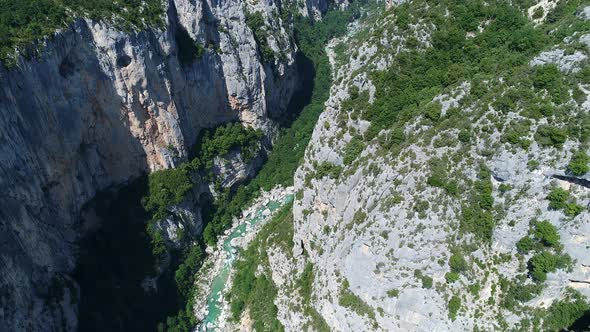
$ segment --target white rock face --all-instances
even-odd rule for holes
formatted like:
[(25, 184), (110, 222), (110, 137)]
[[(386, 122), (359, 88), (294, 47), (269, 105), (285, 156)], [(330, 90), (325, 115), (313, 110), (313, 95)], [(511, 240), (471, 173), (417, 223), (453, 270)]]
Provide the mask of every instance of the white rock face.
[[(277, 3), (271, 1), (252, 5), (245, 1), (207, 1), (175, 0), (169, 2), (164, 30), (155, 28), (135, 33), (124, 33), (105, 23), (80, 20), (48, 40), (39, 59), (19, 60), (17, 69), (7, 70), (0, 65), (0, 269), (0, 331), (67, 331), (76, 329), (78, 288), (68, 274), (75, 266), (76, 242), (89, 226), (80, 224), (80, 210), (99, 190), (128, 181), (146, 172), (174, 167), (187, 158), (188, 151), (201, 129), (237, 120), (248, 126), (262, 129), (270, 138), (276, 129), (272, 118), (283, 115), (291, 96), (299, 83), (295, 60), (296, 47), (289, 37), (290, 26), (280, 20)], [(245, 11), (263, 11), (273, 31), (273, 41), (269, 43), (275, 52), (285, 56), (271, 64), (262, 64), (253, 34), (245, 22)], [(175, 32), (184, 28), (197, 43), (210, 46), (199, 59), (185, 65), (179, 63)], [(54, 284), (65, 290), (62, 299), (54, 299), (48, 294)], [(198, 220), (201, 216), (195, 215), (188, 218)]]
[[(314, 264), (314, 274), (312, 306), (333, 331), (468, 331), (478, 327), (484, 330), (496, 330), (500, 312), (511, 328), (522, 318), (501, 308), (499, 290), (501, 277), (511, 278), (526, 273), (526, 262), (532, 255), (519, 258), (515, 243), (528, 234), (532, 220), (547, 220), (557, 228), (566, 253), (575, 260), (571, 271), (559, 270), (549, 273), (542, 292), (526, 304), (538, 308), (547, 308), (554, 301), (561, 299), (567, 287), (573, 287), (586, 297), (590, 296), (590, 286), (571, 280), (590, 280), (588, 240), (590, 189), (584, 184), (555, 180), (554, 175), (563, 173), (571, 157), (571, 152), (584, 147), (575, 139), (568, 140), (561, 149), (539, 145), (533, 137), (537, 124), (533, 125), (530, 148), (526, 151), (501, 141), (502, 133), (492, 130), (487, 140), (475, 136), (469, 149), (460, 151), (461, 145), (439, 147), (431, 142), (445, 135), (457, 138), (457, 128), (444, 129), (427, 139), (418, 134), (428, 130), (419, 117), (405, 127), (405, 134), (415, 134), (414, 140), (394, 155), (380, 149), (375, 141), (368, 144), (360, 155), (361, 165), (348, 166), (343, 164), (344, 147), (351, 138), (350, 126), (358, 133), (366, 131), (366, 122), (349, 119), (341, 105), (348, 97), (351, 84), (368, 93), (371, 100), (375, 89), (357, 59), (369, 59), (369, 65), (382, 64), (387, 68), (391, 49), (380, 50), (384, 55), (373, 58), (373, 45), (354, 44), (345, 39), (346, 46), (358, 51), (357, 55), (339, 65), (334, 62), (336, 75), (329, 100), (316, 126), (302, 166), (297, 170), (294, 187), (299, 196), (293, 207), (295, 226), (293, 255), (300, 258), (290, 260), (275, 252), (270, 263), (277, 286), (293, 283), (301, 274), (303, 264), (292, 261), (305, 260)], [(446, 283), (445, 274), (451, 270), (448, 264), (453, 248), (471, 239), (473, 235), (458, 232), (466, 192), (454, 197), (445, 194), (443, 190), (426, 184), (430, 171), (429, 161), (445, 156), (455, 156), (448, 172), (470, 181), (476, 181), (479, 161), (491, 169), (494, 203), (501, 210), (490, 243), (475, 248), (469, 253), (473, 269), (469, 278), (463, 274), (458, 282)], [(281, 321), (287, 331), (302, 331), (311, 318), (301, 316), (292, 309), (300, 305), (300, 298), (280, 289), (277, 299)], [(567, 55), (560, 48), (536, 56), (529, 66), (556, 63), (564, 73), (575, 72), (587, 57), (587, 50)], [(566, 217), (563, 212), (549, 209), (547, 195), (551, 187), (564, 184), (584, 210), (575, 217)], [(433, 98), (443, 104), (443, 113), (455, 106), (466, 116), (475, 111), (462, 99), (469, 94), (470, 84), (460, 83), (450, 92)], [(345, 280), (349, 291), (368, 306), (375, 316), (363, 315), (339, 302)], [(317, 166), (323, 163), (344, 167), (337, 179), (316, 176)], [(471, 125), (480, 129), (488, 117), (508, 122), (517, 113), (504, 117), (490, 107), (484, 109), (483, 115)], [(451, 295), (459, 295), (462, 301), (461, 312), (454, 321), (449, 318), (448, 302)], [(414, 271), (433, 278), (433, 288), (424, 287)], [(416, 211), (416, 202), (428, 202), (423, 214)], [(511, 187), (508, 194), (499, 194), (501, 184)], [(534, 160), (541, 166), (535, 170), (530, 168), (529, 162)], [(494, 262), (503, 255), (511, 258), (505, 263)], [(349, 130), (338, 129), (341, 121), (346, 121)], [(487, 146), (494, 146), (488, 155), (481, 153)], [(489, 265), (478, 268), (475, 259)], [(472, 291), (467, 287), (476, 284), (480, 287)], [(575, 111), (586, 112), (583, 104)], [(474, 159), (467, 164), (463, 156)]]

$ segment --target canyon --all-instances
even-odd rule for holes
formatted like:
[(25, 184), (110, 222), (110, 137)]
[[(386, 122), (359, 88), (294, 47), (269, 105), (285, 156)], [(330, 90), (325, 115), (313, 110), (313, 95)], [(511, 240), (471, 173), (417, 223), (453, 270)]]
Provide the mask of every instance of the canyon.
[(117, 16), (98, 18), (81, 11), (64, 27), (15, 51), (15, 61), (0, 68), (0, 331), (97, 331), (101, 330), (218, 331), (531, 331), (586, 330), (590, 325), (590, 84), (590, 7), (582, 0), (480, 1), (257, 1), (169, 0), (162, 3), (162, 23), (129, 28)]

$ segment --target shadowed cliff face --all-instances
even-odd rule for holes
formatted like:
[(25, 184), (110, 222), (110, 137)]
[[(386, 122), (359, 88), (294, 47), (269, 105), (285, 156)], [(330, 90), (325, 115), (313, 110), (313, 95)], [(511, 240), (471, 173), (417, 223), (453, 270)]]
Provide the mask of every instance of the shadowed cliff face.
[[(270, 112), (278, 118), (282, 117), (294, 92), (300, 83), (295, 58), (296, 48), (288, 36), (290, 27), (279, 19), (278, 5), (274, 3), (247, 5), (242, 2), (220, 2), (175, 0), (169, 2), (166, 27), (134, 33), (121, 32), (104, 23), (81, 20), (51, 38), (38, 59), (21, 60), (15, 69), (0, 69), (0, 263), (0, 330), (28, 330), (59, 331), (76, 329), (78, 321), (79, 288), (69, 275), (76, 266), (77, 241), (95, 224), (80, 216), (81, 208), (101, 190), (130, 181), (147, 172), (175, 166), (187, 158), (189, 146), (194, 144), (201, 129), (236, 120), (262, 130), (272, 138), (277, 126), (268, 116)], [(254, 37), (245, 22), (246, 11), (262, 11), (274, 33), (269, 43), (280, 59), (262, 64)], [(176, 35), (178, 29), (184, 29), (196, 44), (206, 46), (200, 54), (187, 63), (181, 63)]]

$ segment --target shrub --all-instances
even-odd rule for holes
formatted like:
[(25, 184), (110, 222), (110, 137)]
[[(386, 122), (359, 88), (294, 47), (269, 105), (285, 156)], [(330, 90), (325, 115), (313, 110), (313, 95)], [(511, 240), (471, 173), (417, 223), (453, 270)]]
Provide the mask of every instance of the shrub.
[(590, 157), (584, 152), (577, 152), (572, 158), (568, 166), (568, 172), (574, 175), (579, 176), (583, 175), (589, 172), (590, 168), (589, 164), (590, 162)]
[(387, 291), (387, 295), (390, 297), (397, 297), (399, 294), (399, 290), (397, 289), (391, 289)]
[(368, 316), (371, 320), (375, 320), (375, 315), (373, 309), (366, 303), (360, 298), (349, 290), (349, 284), (347, 280), (345, 280), (341, 288), (339, 300), (339, 305), (343, 307), (348, 308), (355, 312), (360, 316)]
[(351, 140), (345, 147), (344, 150), (344, 156), (343, 161), (345, 165), (349, 165), (360, 156), (364, 148), (364, 143), (360, 138), (355, 136)]
[(543, 245), (551, 247), (558, 247), (560, 243), (560, 237), (558, 233), (556, 228), (550, 222), (545, 220), (546, 221), (541, 221), (536, 223), (534, 234), (535, 236)]
[(563, 210), (567, 216), (574, 217), (578, 215), (584, 211), (584, 207), (577, 204), (575, 200), (570, 198), (569, 192), (559, 187), (553, 187), (546, 199), (550, 200), (549, 204), (549, 208), (556, 210)]
[(464, 129), (459, 132), (458, 137), (459, 141), (463, 143), (467, 143), (470, 142), (471, 138), (471, 134), (469, 130), (465, 129)]
[(517, 242), (516, 246), (519, 252), (525, 254), (538, 248), (538, 244), (531, 237), (527, 236), (525, 236)]
[(538, 66), (535, 68), (535, 72), (533, 80), (533, 84), (535, 88), (552, 90), (560, 83), (561, 74), (557, 66), (553, 64), (549, 64), (551, 65)]
[(452, 272), (461, 273), (466, 272), (468, 269), (468, 265), (463, 256), (459, 253), (453, 253), (450, 258), (449, 261), (449, 265), (451, 269)]
[(570, 217), (574, 217), (578, 215), (584, 211), (584, 207), (575, 203), (568, 203), (565, 208), (564, 211), (565, 214)]
[(533, 279), (538, 282), (544, 282), (547, 278), (546, 273), (553, 272), (560, 268), (566, 267), (569, 264), (570, 260), (569, 256), (553, 254), (546, 251), (542, 252), (542, 253), (534, 255), (529, 261), (529, 268), (530, 274)]
[(316, 178), (322, 178), (327, 176), (332, 179), (336, 179), (339, 178), (342, 171), (342, 167), (329, 162), (322, 162), (318, 167), (316, 172), (315, 175)]
[(567, 202), (569, 198), (569, 192), (559, 187), (553, 187), (547, 197), (547, 199), (550, 201), (549, 206), (551, 209), (560, 210), (567, 208)]
[(193, 245), (189, 250), (185, 257), (184, 261), (179, 266), (175, 273), (175, 280), (179, 291), (184, 298), (188, 297), (193, 281), (193, 276), (196, 272), (200, 266), (204, 258), (204, 254), (202, 250), (199, 245)]
[(367, 216), (367, 214), (363, 211), (360, 209), (357, 211), (356, 211), (353, 217), (353, 223), (357, 224), (361, 224), (362, 223), (366, 220)]
[(535, 136), (538, 143), (543, 146), (552, 146), (560, 148), (567, 139), (568, 135), (566, 130), (564, 129), (551, 126), (544, 125), (539, 127)]
[(268, 33), (266, 30), (266, 26), (264, 18), (261, 11), (253, 13), (246, 13), (246, 25), (250, 28), (254, 35), (254, 38), (258, 46), (260, 54), (262, 59), (260, 60), (267, 62), (273, 60), (275, 56), (273, 49), (269, 46), (268, 41)]
[(148, 183), (149, 189), (147, 197), (143, 198), (142, 203), (146, 210), (152, 213), (154, 220), (163, 218), (166, 214), (166, 209), (172, 205), (180, 204), (183, 201), (185, 196), (192, 188), (192, 183), (190, 179), (189, 172), (186, 167), (182, 167), (175, 169), (163, 170), (155, 172), (149, 175)]
[(460, 275), (458, 273), (454, 272), (449, 272), (445, 274), (445, 278), (447, 283), (453, 283), (459, 280), (460, 279)]
[(422, 283), (422, 287), (428, 289), (432, 288), (433, 284), (433, 280), (431, 277), (427, 276), (422, 276), (421, 281)]
[(535, 10), (532, 16), (533, 19), (538, 19), (542, 18), (544, 14), (544, 10), (541, 6), (536, 9)]
[(193, 40), (187, 31), (184, 28), (180, 27), (176, 30), (175, 39), (177, 44), (178, 50), (177, 56), (179, 61), (182, 65), (189, 65), (195, 60), (202, 57), (204, 51), (204, 47)]
[(531, 171), (537, 170), (540, 164), (538, 161), (534, 160), (531, 160), (527, 162), (527, 168)]
[(463, 207), (463, 211), (461, 223), (461, 229), (474, 233), (480, 240), (491, 241), (495, 221), (492, 212), (494, 201), (492, 194), (493, 190), (493, 186), (491, 180), (491, 172), (483, 164), (478, 174), (478, 180), (475, 182), (474, 189), (471, 194), (469, 205)]
[[(551, 306), (547, 310), (544, 316), (543, 323), (543, 327), (545, 331), (556, 331), (569, 330), (573, 324), (589, 312), (590, 306), (583, 296), (577, 291), (570, 289), (568, 289), (566, 297), (561, 300), (553, 302)], [(580, 326), (581, 330), (585, 330), (588, 326)], [(578, 330), (572, 328), (571, 330)]]
[(502, 183), (503, 184), (500, 184), (499, 188), (498, 188), (501, 193), (504, 194), (512, 189), (512, 187), (510, 185)]
[(425, 110), (424, 115), (425, 117), (434, 123), (438, 122), (440, 119), (442, 111), (442, 105), (438, 102), (433, 102), (428, 105)]
[(453, 322), (456, 318), (457, 314), (460, 309), (461, 305), (461, 300), (458, 296), (454, 295), (450, 300), (448, 303), (449, 317)]
[(512, 310), (516, 307), (517, 304), (527, 302), (531, 300), (536, 296), (542, 291), (543, 286), (539, 284), (528, 284), (509, 282), (505, 279), (501, 279), (501, 283), (504, 294), (502, 302), (502, 306), (507, 309)]

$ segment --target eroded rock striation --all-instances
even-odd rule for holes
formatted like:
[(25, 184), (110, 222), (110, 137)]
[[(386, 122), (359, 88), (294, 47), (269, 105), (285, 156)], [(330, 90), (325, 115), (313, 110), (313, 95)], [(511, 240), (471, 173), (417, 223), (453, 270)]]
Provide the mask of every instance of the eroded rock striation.
[[(100, 190), (125, 183), (144, 173), (177, 166), (188, 158), (189, 150), (201, 130), (231, 121), (240, 121), (246, 126), (263, 129), (269, 143), (277, 130), (274, 119), (283, 116), (291, 96), (299, 86), (296, 58), (297, 47), (291, 37), (289, 22), (283, 22), (279, 14), (281, 4), (273, 2), (252, 4), (244, 1), (208, 1), (175, 0), (167, 2), (165, 26), (149, 28), (138, 32), (124, 32), (108, 22), (79, 19), (68, 28), (45, 40), (39, 58), (19, 60), (15, 69), (0, 68), (0, 238), (0, 330), (23, 331), (76, 330), (78, 287), (69, 275), (76, 265), (76, 243), (89, 226), (80, 223), (80, 209)], [(246, 24), (246, 13), (260, 12), (269, 31), (268, 44), (276, 57), (263, 60), (251, 27)], [(228, 171), (228, 184), (234, 184), (238, 177), (251, 176), (251, 166), (235, 165)], [(183, 55), (187, 47), (199, 54)], [(185, 45), (187, 39), (195, 45)]]

